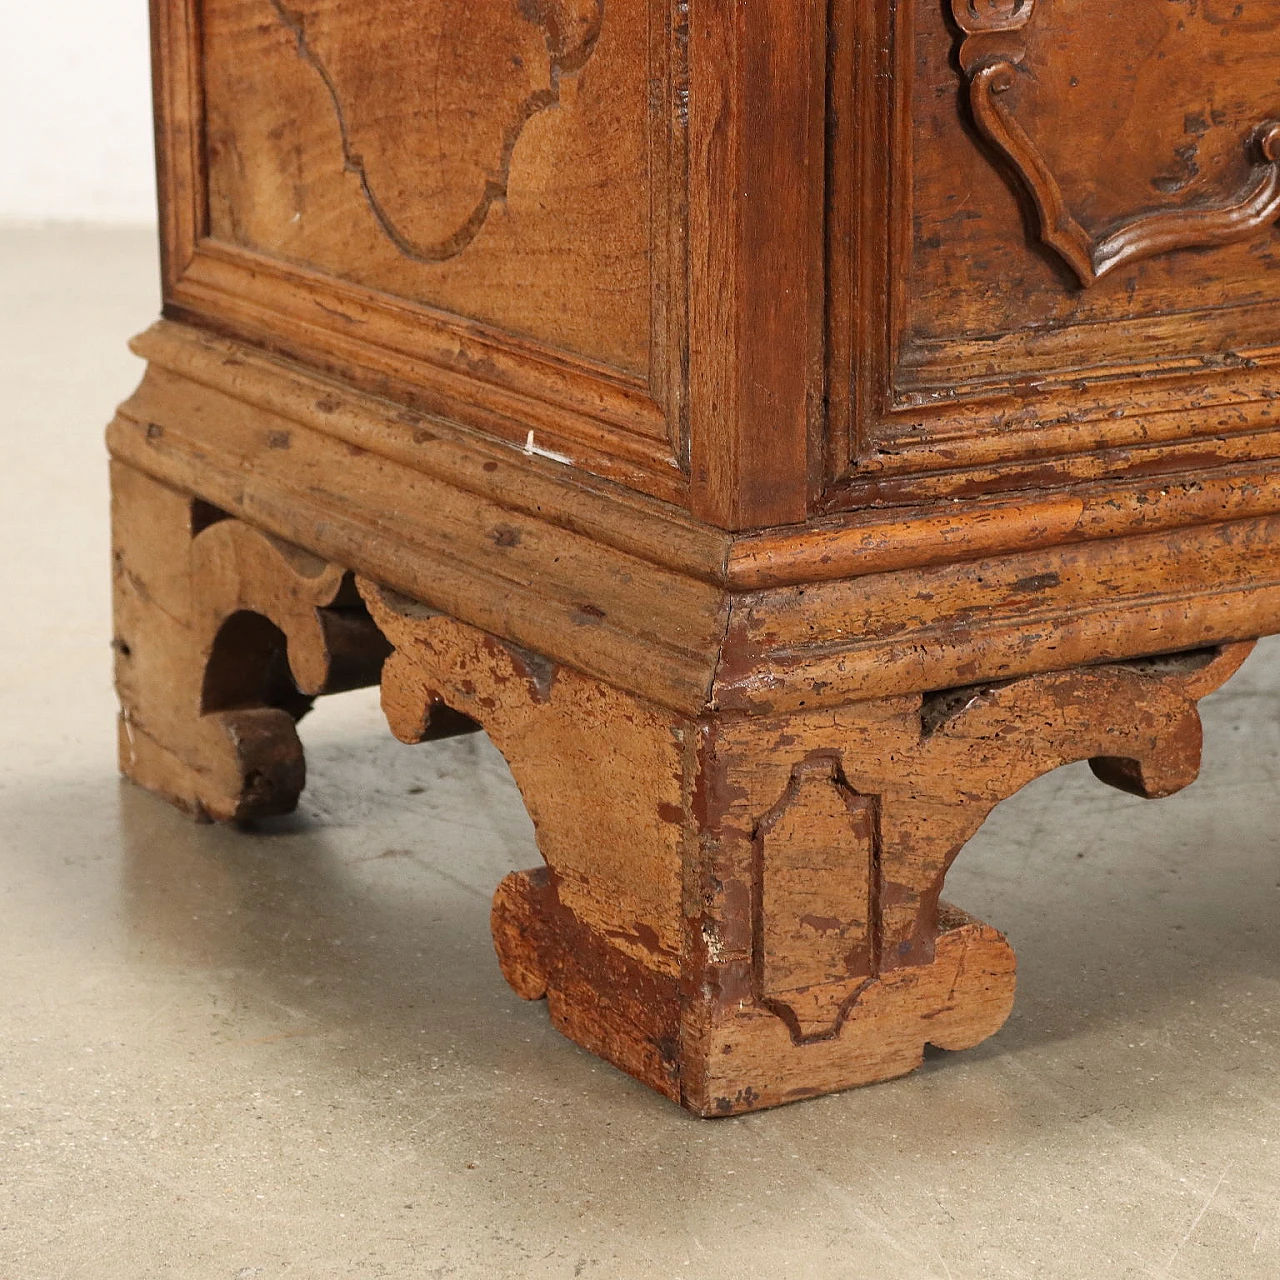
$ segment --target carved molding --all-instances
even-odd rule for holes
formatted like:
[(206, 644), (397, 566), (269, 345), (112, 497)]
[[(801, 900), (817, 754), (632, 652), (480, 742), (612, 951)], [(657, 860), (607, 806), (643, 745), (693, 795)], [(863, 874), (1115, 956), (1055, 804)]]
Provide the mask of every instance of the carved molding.
[[(803, 756), (792, 768), (782, 796), (749, 824), (736, 817), (728, 824), (751, 832), (751, 994), (756, 1005), (781, 1020), (795, 1046), (814, 1046), (846, 1036), (849, 1025), (865, 1020), (905, 974), (932, 972), (953, 913), (940, 898), (952, 862), (997, 803), (1041, 775), (1070, 762), (1086, 759), (1102, 782), (1148, 799), (1172, 795), (1194, 781), (1199, 772), (1202, 740), (1197, 702), (1236, 671), (1253, 646), (1243, 645), (1027, 677), (993, 685), (923, 695), (914, 711), (860, 719), (852, 708), (832, 723), (802, 714), (771, 723), (763, 738), (734, 745), (749, 758), (781, 740)], [(734, 920), (725, 920), (720, 950), (727, 953), (743, 948)], [(735, 872), (729, 864), (715, 872), (720, 882), (731, 883)], [(758, 794), (733, 801), (749, 806), (760, 801)], [(729, 783), (736, 796), (747, 771)], [(721, 975), (720, 985), (734, 989), (734, 980)]]
[(1036, 205), (1042, 241), (1057, 252), (1086, 287), (1125, 264), (1181, 249), (1215, 247), (1246, 239), (1280, 217), (1280, 120), (1263, 121), (1247, 144), (1254, 155), (1253, 171), (1242, 190), (1228, 202), (1138, 214), (1102, 236), (1093, 235), (1073, 216), (1058, 182), (1038, 147), (1019, 123), (1007, 98), (1027, 53), (1022, 34), (1034, 16), (1036, 0), (951, 0), (953, 16), (963, 35), (958, 57), (969, 86), (969, 99), (974, 121), (981, 134), (1010, 164)]
[(128, 776), (199, 815), (229, 821), (289, 811), (306, 777), (295, 722), (315, 695), (380, 679), (389, 724), (407, 742), (484, 725), (526, 801), (546, 865), (506, 877), (495, 896), (491, 920), (501, 968), (521, 997), (546, 998), (553, 1023), (575, 1041), (700, 1114), (732, 1114), (904, 1074), (919, 1066), (925, 1044), (962, 1050), (994, 1034), (1011, 1010), (1015, 985), (1014, 953), (999, 932), (938, 901), (948, 867), (994, 806), (1033, 778), (1071, 760), (1088, 759), (1104, 781), (1148, 797), (1169, 795), (1194, 780), (1200, 764), (1201, 730), (1196, 703), (1234, 673), (1252, 646), (1243, 644), (1035, 675), (938, 692), (851, 701), (817, 710), (749, 715), (711, 710), (691, 719), (349, 572), (338, 562), (245, 524), (223, 510), (118, 462), (112, 464), (117, 674), (121, 703), (121, 763)]
[(796, 766), (784, 796), (757, 826), (755, 837), (755, 883), (753, 897), (753, 950), (757, 999), (786, 1022), (796, 1044), (834, 1038), (860, 996), (879, 974), (880, 872), (879, 798), (858, 794), (847, 783), (835, 756), (807, 760)]
[[(428, 236), (410, 228), (425, 209), (396, 211), (383, 188), (388, 174), (375, 172), (365, 153), (372, 138), (360, 136), (353, 104), (357, 94), (369, 94), (371, 85), (384, 94), (395, 97), (395, 78), (388, 59), (379, 58), (382, 78), (348, 85), (324, 52), (305, 0), (267, 0), (278, 19), (294, 38), (299, 57), (317, 73), (330, 99), (341, 132), (344, 170), (357, 176), (364, 198), (381, 228), (404, 257), (426, 264), (443, 263), (461, 254), (481, 233), (495, 205), (506, 198), (514, 150), (529, 122), (560, 104), (563, 79), (580, 74), (596, 50), (604, 19), (604, 0), (528, 0), (509, 6), (513, 23), (529, 24), (539, 32), (546, 54), (538, 75), (522, 56), (511, 55), (503, 38), (512, 35), (489, 18), (469, 21), (462, 10), (442, 13), (437, 54), (496, 90), (475, 98), (474, 109), (464, 114), (470, 126), (498, 125), (496, 153), (473, 166), (469, 175), (477, 195), (465, 216), (443, 234)], [(388, 120), (375, 112), (377, 126), (398, 131), (411, 143), (416, 122)], [(525, 77), (526, 91), (514, 101), (497, 91), (513, 74)], [(432, 161), (431, 148), (424, 144), (412, 158), (424, 171)], [(475, 60), (492, 54), (492, 68), (477, 65)], [(376, 12), (368, 17), (371, 34), (378, 31)], [(487, 113), (506, 110), (508, 114), (499, 122)], [(455, 145), (439, 147), (442, 154), (463, 150)], [(389, 25), (386, 37), (395, 38), (395, 29)], [(492, 34), (494, 49), (484, 42)], [(443, 129), (439, 116), (432, 123)]]

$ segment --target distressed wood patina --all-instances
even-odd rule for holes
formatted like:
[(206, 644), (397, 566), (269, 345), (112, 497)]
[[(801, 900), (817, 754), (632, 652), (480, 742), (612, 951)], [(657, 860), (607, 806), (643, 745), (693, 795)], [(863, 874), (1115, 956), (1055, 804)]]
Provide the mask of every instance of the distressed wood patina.
[(1257, 636), (1280, 632), (1280, 89), (1280, 0), (1213, 5), (1149, 0), (500, 0), (472, 6), (391, 0), (153, 0), (165, 316), (135, 344), (149, 369), (112, 424), (122, 768), (196, 815), (223, 821), (289, 810), (305, 782), (296, 722), (319, 694), (379, 682), (392, 730), (409, 743), (482, 728), (504, 754), (534, 819), (544, 864), (497, 886), (492, 927), (502, 972), (574, 1039), (698, 1114), (729, 1115), (911, 1071), (927, 1043), (960, 1050), (996, 1032), (1013, 1001), (1015, 960), (1002, 935), (943, 901), (945, 873), (993, 805), (1050, 768), (1087, 759), (1104, 782), (1154, 798), (1189, 784), (1200, 763), (1198, 700), (1228, 678)]

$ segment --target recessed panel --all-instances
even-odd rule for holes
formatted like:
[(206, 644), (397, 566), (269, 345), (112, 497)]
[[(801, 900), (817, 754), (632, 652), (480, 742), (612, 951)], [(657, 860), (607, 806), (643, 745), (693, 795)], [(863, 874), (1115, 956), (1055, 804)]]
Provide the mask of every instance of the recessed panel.
[(442, 0), (205, 0), (202, 19), (209, 228), (211, 237), (467, 319), (646, 379), (651, 375), (656, 285), (665, 265), (666, 226), (652, 211), (665, 207), (664, 98), (650, 86), (665, 73), (644, 0), (527, 0), (483, 0), (467, 6)]
[(1280, 0), (916, 0), (899, 12), (905, 23), (898, 108), (910, 122), (897, 133), (911, 148), (893, 159), (901, 270), (894, 305), (893, 393), (903, 405), (926, 403), (942, 390), (948, 398), (980, 397), (987, 388), (1074, 377), (1101, 368), (1185, 363), (1277, 345), (1276, 312), (1280, 283)]

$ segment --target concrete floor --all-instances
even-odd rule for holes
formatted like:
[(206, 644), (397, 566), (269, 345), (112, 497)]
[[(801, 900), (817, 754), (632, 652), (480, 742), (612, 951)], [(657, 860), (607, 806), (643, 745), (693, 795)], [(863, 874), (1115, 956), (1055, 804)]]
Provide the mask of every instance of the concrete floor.
[(5, 378), (0, 485), (4, 608), (0, 616), (0, 991), (0, 1280), (245, 1280), (249, 1277), (881, 1277), (1275, 1277), (1280, 1274), (1280, 800), (1280, 647), (1264, 645), (1233, 683), (1206, 704), (1207, 748), (1203, 781), (1159, 805), (1101, 788), (1082, 765), (1044, 778), (1001, 807), (957, 865), (948, 896), (1006, 930), (1021, 956), (1020, 1000), (1006, 1030), (974, 1052), (933, 1055), (914, 1078), (738, 1120), (701, 1123), (571, 1045), (503, 985), (487, 937), (488, 896), (505, 870), (537, 863), (530, 827), (503, 762), (480, 737), (408, 749), (389, 739), (371, 692), (329, 700), (303, 727), (313, 778), (299, 817), (252, 834), (195, 825), (117, 780), (113, 758), (103, 424), (141, 372), (123, 342), (156, 312), (154, 244), (144, 232), (10, 231), (0, 234), (0, 322)]

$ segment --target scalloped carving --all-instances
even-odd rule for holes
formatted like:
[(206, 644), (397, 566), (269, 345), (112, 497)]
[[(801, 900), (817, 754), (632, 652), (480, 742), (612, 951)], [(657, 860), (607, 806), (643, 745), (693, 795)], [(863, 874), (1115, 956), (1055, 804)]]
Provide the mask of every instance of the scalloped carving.
[(299, 57), (315, 70), (327, 91), (341, 132), (343, 168), (358, 179), (365, 200), (385, 234), (404, 257), (427, 264), (443, 263), (462, 253), (479, 236), (495, 206), (506, 198), (514, 150), (532, 119), (560, 105), (564, 81), (581, 73), (594, 53), (604, 21), (604, 0), (525, 0), (481, 7), (496, 11), (469, 18), (465, 6), (436, 2), (415, 4), (412, 20), (396, 20), (367, 6), (326, 4), (315, 0), (267, 0), (279, 20), (293, 36)]
[(123, 771), (143, 786), (162, 793), (193, 814), (217, 820), (242, 820), (292, 811), (305, 782), (305, 761), (295, 726), (317, 696), (377, 683), (388, 649), (343, 568), (223, 514), (118, 463), (113, 467), (117, 686), (121, 697), (120, 758)]
[(1262, 122), (1247, 143), (1254, 156), (1253, 171), (1241, 190), (1226, 203), (1193, 205), (1183, 209), (1140, 213), (1098, 236), (1088, 230), (1072, 214), (1063, 191), (1036, 144), (1018, 122), (1007, 96), (1027, 55), (1022, 35), (1034, 16), (1036, 0), (951, 0), (952, 13), (962, 34), (958, 60), (968, 80), (970, 104), (977, 129), (1011, 166), (1036, 205), (1041, 239), (1063, 259), (1086, 287), (1126, 264), (1181, 249), (1215, 247), (1246, 239), (1280, 217), (1280, 120)]

